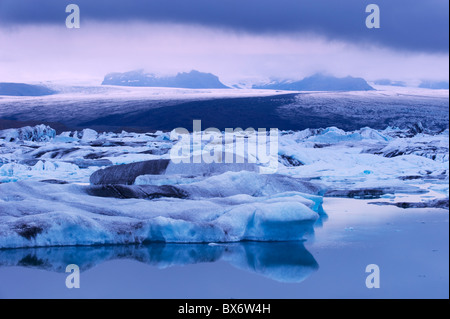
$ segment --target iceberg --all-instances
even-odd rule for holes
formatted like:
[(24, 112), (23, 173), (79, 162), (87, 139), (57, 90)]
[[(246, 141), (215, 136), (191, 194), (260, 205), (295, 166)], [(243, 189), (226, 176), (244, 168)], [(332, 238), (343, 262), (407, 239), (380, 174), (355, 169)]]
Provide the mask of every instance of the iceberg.
[(33, 165), (28, 165), (12, 162), (0, 166), (0, 182), (11, 182), (21, 180), (31, 179), (44, 180), (49, 178), (76, 181), (82, 180), (90, 172), (92, 172), (92, 167), (85, 170), (80, 170), (79, 166), (71, 163), (60, 161), (45, 161), (39, 160)]
[(55, 135), (53, 130), (45, 126), (33, 128), (3, 130), (0, 141), (0, 248), (64, 246), (85, 246), (113, 244), (182, 243), (224, 243), (246, 241), (295, 241), (307, 238), (326, 215), (322, 208), (323, 197), (382, 198), (399, 194), (426, 194), (430, 200), (429, 208), (445, 206), (445, 202), (434, 202), (437, 193), (448, 198), (448, 129), (434, 135), (418, 126), (415, 130), (392, 128), (381, 131), (366, 127), (353, 131), (345, 131), (336, 127), (298, 131), (281, 131), (279, 135), (278, 172), (274, 174), (259, 174), (259, 163), (237, 163), (191, 164), (187, 163), (175, 164), (170, 160), (169, 152), (176, 141), (171, 140), (169, 132), (137, 133), (102, 133), (87, 129)]
[(348, 133), (342, 130), (335, 127), (331, 127), (324, 130), (319, 134), (314, 136), (311, 136), (308, 140), (310, 141), (322, 143), (336, 143), (346, 141), (358, 141), (362, 140), (362, 138), (361, 134), (357, 133)]
[(113, 244), (138, 244), (150, 242), (194, 243), (215, 242), (233, 242), (245, 240), (271, 241), (299, 240), (312, 231), (312, 226), (319, 217), (317, 205), (314, 200), (306, 198), (300, 193), (293, 192), (271, 196), (254, 197), (247, 195), (238, 195), (226, 197), (189, 200), (174, 198), (162, 198), (150, 201), (146, 199), (123, 199), (90, 196), (89, 186), (22, 181), (17, 183), (0, 184), (0, 248)]
[(377, 152), (379, 154), (389, 158), (404, 155), (415, 155), (420, 156), (441, 162), (449, 162), (449, 147), (448, 130), (446, 135), (444, 131), (443, 133), (438, 135), (431, 135), (419, 134), (410, 138), (406, 139), (405, 138), (401, 139), (398, 138), (393, 140), (387, 145)]
[(56, 131), (50, 127), (42, 124), (34, 127), (27, 126), (22, 128), (14, 129), (8, 129), (0, 131), (0, 138), (7, 142), (31, 141), (36, 142), (48, 142), (56, 136)]

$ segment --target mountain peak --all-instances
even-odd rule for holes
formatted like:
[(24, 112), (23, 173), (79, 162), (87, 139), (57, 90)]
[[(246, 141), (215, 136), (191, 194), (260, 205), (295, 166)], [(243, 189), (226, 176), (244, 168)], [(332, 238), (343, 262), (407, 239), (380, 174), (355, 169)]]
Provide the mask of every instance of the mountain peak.
[(281, 90), (304, 91), (360, 91), (375, 90), (362, 78), (357, 78), (349, 76), (342, 78), (338, 78), (333, 76), (329, 76), (321, 73), (317, 73), (298, 81), (278, 81), (262, 85), (254, 85), (253, 88), (258, 89), (272, 89)]
[(167, 87), (180, 88), (203, 89), (223, 89), (228, 87), (221, 83), (218, 77), (210, 73), (204, 73), (196, 70), (192, 70), (188, 73), (184, 72), (178, 74), (174, 76), (158, 77), (153, 74), (146, 73), (142, 70), (136, 70), (123, 73), (111, 73), (105, 76), (102, 85), (133, 86), (144, 87)]

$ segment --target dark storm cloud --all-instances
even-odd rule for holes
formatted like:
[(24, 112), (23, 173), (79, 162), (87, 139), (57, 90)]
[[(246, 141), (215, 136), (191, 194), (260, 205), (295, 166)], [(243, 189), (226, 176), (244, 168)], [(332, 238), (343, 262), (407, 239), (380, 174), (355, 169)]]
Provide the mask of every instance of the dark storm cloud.
[[(312, 32), (322, 35), (331, 40), (342, 40), (358, 43), (367, 42), (402, 50), (447, 53), (449, 49), (449, 0), (289, 0), (57, 0), (0, 0), (0, 25), (40, 24), (44, 23), (57, 24), (64, 24), (66, 15), (65, 6), (71, 2), (80, 5), (82, 21), (92, 20), (112, 23), (116, 21), (124, 22), (136, 20), (154, 22), (191, 23), (201, 25), (262, 34), (275, 33), (294, 34), (298, 32)], [(365, 6), (371, 3), (379, 4), (381, 12), (381, 28), (368, 30), (365, 26)]]

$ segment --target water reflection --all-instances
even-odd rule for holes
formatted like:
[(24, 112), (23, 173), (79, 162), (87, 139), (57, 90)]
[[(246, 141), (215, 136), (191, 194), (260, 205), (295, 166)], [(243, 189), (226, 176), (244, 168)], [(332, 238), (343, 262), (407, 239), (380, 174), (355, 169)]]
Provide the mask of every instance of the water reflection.
[(101, 246), (79, 247), (55, 247), (0, 250), (0, 266), (20, 266), (58, 272), (65, 272), (67, 264), (77, 264), (81, 271), (85, 271), (104, 262), (119, 259), (130, 259), (161, 268), (199, 263), (225, 261), (238, 268), (249, 271), (280, 282), (301, 282), (318, 269), (318, 265), (315, 259), (305, 248), (302, 242), (247, 242), (223, 244), (171, 244), (157, 243), (145, 245)]

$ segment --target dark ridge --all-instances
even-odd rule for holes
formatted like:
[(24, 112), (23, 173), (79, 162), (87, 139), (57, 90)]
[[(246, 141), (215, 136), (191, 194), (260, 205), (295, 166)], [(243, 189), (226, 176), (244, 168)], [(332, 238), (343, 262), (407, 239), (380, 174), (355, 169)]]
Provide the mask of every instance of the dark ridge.
[(87, 193), (92, 196), (103, 197), (110, 197), (124, 199), (128, 199), (132, 198), (139, 199), (149, 199), (149, 200), (163, 197), (176, 198), (187, 198), (188, 196), (184, 191), (174, 186), (170, 185), (154, 186), (156, 185), (139, 185), (141, 186), (133, 185), (94, 185), (96, 186), (91, 186), (87, 189)]
[(106, 168), (95, 171), (90, 178), (90, 183), (93, 185), (114, 185), (118, 184), (127, 185), (132, 185), (137, 177), (141, 175), (158, 175), (164, 173), (170, 161), (169, 159), (161, 159), (159, 160), (152, 160), (128, 164), (111, 166)]
[(46, 180), (41, 180), (40, 182), (52, 184), (58, 184), (62, 185), (64, 184), (68, 184), (68, 182), (66, 181), (54, 179), (48, 179)]

